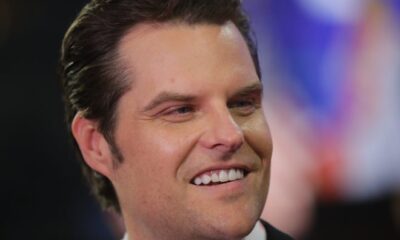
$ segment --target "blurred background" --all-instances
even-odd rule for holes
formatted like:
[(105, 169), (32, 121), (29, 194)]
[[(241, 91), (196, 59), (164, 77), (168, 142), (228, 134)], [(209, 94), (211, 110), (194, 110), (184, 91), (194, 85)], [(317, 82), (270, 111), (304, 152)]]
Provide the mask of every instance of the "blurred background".
[[(273, 167), (270, 191), (263, 217), (279, 228), (289, 233), (297, 239), (311, 240), (318, 239), (400, 239), (400, 0), (245, 0), (244, 5), (251, 18), (257, 37), (265, 87), (264, 106), (274, 139)], [(90, 194), (80, 173), (79, 163), (75, 159), (64, 125), (61, 92), (56, 70), (61, 40), (66, 29), (86, 1), (22, 0), (0, 0), (0, 98), (2, 135), (0, 139), (1, 181), (3, 185), (1, 194), (0, 239), (119, 239), (123, 231), (120, 220), (112, 212), (102, 212)]]

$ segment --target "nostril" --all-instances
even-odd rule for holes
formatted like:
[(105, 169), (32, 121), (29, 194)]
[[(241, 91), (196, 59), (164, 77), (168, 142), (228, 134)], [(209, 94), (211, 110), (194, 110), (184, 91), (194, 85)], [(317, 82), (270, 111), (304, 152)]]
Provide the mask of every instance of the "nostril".
[(229, 153), (227, 154), (232, 154), (236, 152), (243, 144), (243, 142), (238, 142), (236, 143), (224, 143), (216, 144), (214, 147), (214, 149), (216, 149), (222, 152)]
[(213, 143), (208, 146), (212, 149), (217, 150), (223, 153), (230, 154), (234, 153), (239, 149), (240, 149), (244, 142), (244, 137), (240, 134), (231, 135), (225, 134), (225, 135), (221, 133), (220, 135), (215, 134), (212, 142)]
[(235, 121), (232, 117), (229, 112), (223, 112), (216, 115), (211, 115), (207, 120), (207, 124), (204, 133), (201, 138), (203, 145), (210, 149), (217, 149), (223, 152), (229, 153), (237, 151), (244, 143), (244, 136), (243, 131), (239, 125)]
[(240, 148), (243, 144), (243, 138), (241, 137), (236, 143), (232, 145), (232, 151), (235, 151)]
[(230, 152), (234, 152), (238, 150), (243, 144), (244, 140), (242, 132), (241, 131), (237, 133), (236, 134), (231, 136), (231, 137), (226, 139), (225, 145), (228, 147)]

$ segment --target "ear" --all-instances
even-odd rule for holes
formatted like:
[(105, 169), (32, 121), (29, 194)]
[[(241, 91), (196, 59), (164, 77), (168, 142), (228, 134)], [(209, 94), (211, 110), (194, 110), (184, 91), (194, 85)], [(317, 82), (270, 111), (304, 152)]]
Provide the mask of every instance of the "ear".
[(84, 160), (89, 167), (105, 176), (110, 179), (113, 168), (113, 157), (108, 144), (102, 133), (100, 133), (98, 129), (98, 125), (96, 121), (84, 118), (79, 111), (75, 116), (72, 122), (71, 126), (71, 130), (74, 137), (79, 146), (81, 152)]

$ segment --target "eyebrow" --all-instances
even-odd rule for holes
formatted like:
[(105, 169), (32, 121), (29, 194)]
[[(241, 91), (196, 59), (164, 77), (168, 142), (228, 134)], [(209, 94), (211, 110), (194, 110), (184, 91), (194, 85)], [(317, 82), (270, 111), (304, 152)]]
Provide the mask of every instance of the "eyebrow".
[[(197, 98), (193, 95), (188, 95), (172, 92), (166, 92), (164, 91), (159, 94), (152, 100), (143, 108), (143, 112), (145, 112), (149, 111), (162, 104), (163, 103), (171, 101), (184, 102), (188, 102), (193, 101)], [(262, 94), (263, 88), (262, 84), (260, 82), (256, 82), (258, 83), (255, 83), (240, 89), (233, 94), (233, 96), (244, 96), (255, 93)]]
[(150, 103), (146, 105), (143, 109), (143, 112), (149, 111), (152, 109), (165, 102), (173, 101), (184, 102), (193, 101), (195, 98), (195, 96), (191, 95), (187, 95), (171, 92), (161, 92), (161, 93), (157, 95), (154, 99), (150, 101)]
[(250, 94), (254, 94), (254, 93), (262, 95), (263, 91), (263, 85), (259, 82), (252, 84), (243, 88), (242, 88), (233, 94), (233, 96), (245, 96)]

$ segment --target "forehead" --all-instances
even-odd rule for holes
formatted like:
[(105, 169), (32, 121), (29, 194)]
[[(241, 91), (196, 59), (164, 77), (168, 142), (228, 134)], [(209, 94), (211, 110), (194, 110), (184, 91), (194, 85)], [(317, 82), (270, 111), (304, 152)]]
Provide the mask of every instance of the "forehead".
[(118, 48), (120, 56), (124, 56), (123, 50), (127, 50), (142, 49), (143, 46), (150, 47), (148, 46), (156, 42), (159, 43), (154, 47), (159, 47), (172, 46), (171, 41), (179, 44), (180, 47), (186, 47), (180, 43), (191, 41), (191, 42), (196, 41), (197, 44), (202, 43), (209, 43), (223, 41), (231, 43), (241, 44), (243, 40), (241, 34), (235, 25), (230, 21), (229, 21), (222, 25), (205, 23), (191, 24), (180, 22), (152, 23), (145, 23), (137, 24), (124, 34), (119, 44), (119, 48)]
[(127, 70), (134, 88), (138, 85), (146, 84), (146, 86), (141, 86), (150, 92), (151, 89), (172, 87), (172, 88), (184, 91), (195, 88), (200, 90), (208, 80), (217, 80), (223, 84), (223, 79), (237, 80), (245, 78), (258, 79), (251, 56), (245, 41), (238, 29), (233, 23), (229, 22), (222, 25), (202, 24), (189, 25), (184, 23), (141, 24), (134, 27), (123, 36), (118, 47), (118, 54), (123, 67)]

